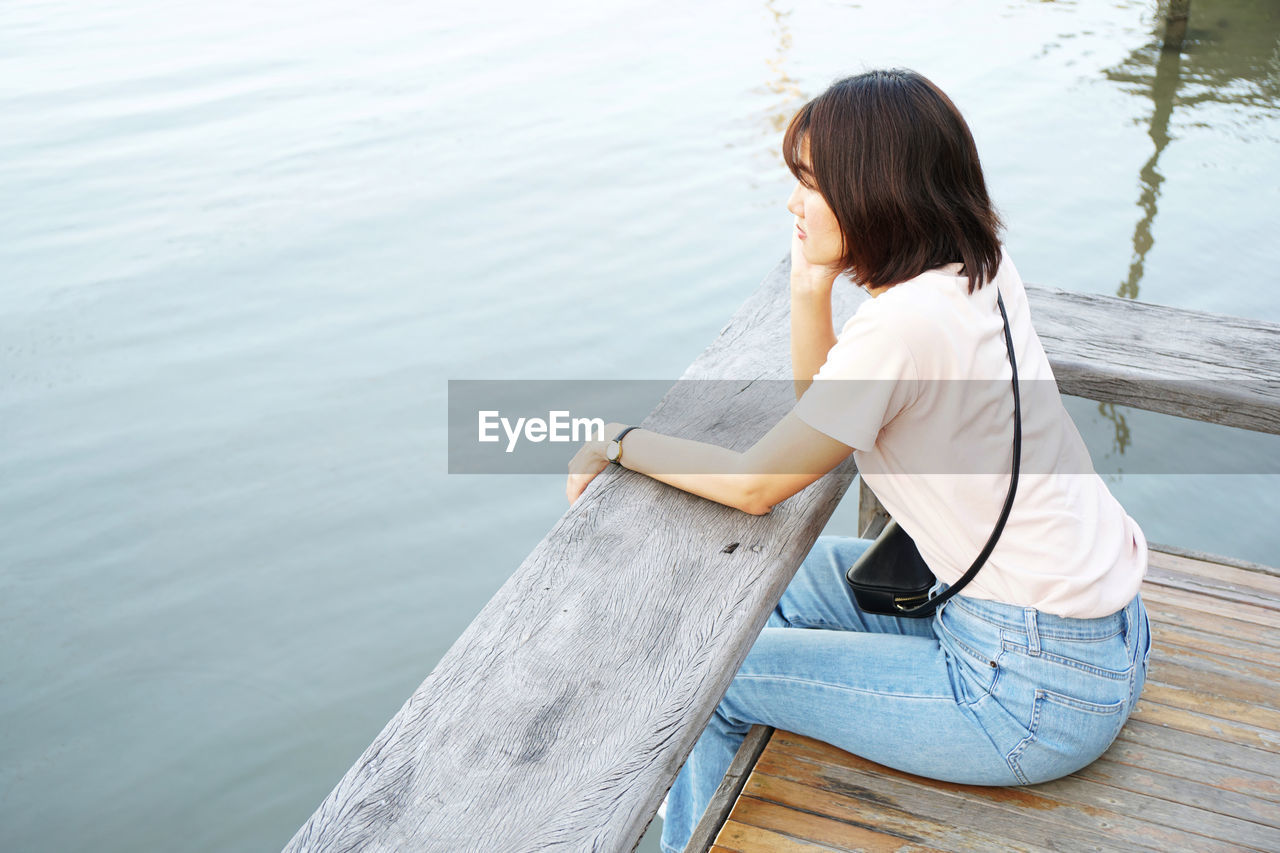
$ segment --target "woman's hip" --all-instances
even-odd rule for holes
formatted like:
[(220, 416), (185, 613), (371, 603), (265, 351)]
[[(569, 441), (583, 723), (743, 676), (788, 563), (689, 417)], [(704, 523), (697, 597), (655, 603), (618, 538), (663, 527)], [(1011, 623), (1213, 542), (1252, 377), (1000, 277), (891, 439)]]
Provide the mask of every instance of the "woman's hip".
[(1113, 741), (1132, 710), (1143, 687), (1150, 644), (1149, 624), (1139, 596), (1114, 615), (1093, 619), (1070, 619), (1020, 607), (958, 596), (945, 604), (934, 620), (940, 643), (956, 660), (960, 684), (958, 690), (991, 730), (994, 739), (1006, 747), (1009, 766), (1021, 783), (1034, 783), (1066, 775), (1099, 757)]

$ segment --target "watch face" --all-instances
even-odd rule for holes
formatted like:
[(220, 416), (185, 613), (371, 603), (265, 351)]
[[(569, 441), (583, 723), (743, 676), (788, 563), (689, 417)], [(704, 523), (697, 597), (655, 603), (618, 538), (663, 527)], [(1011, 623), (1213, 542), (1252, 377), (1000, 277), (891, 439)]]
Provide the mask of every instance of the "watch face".
[(621, 448), (620, 442), (614, 440), (609, 442), (606, 449), (606, 459), (611, 462), (616, 462), (620, 456)]

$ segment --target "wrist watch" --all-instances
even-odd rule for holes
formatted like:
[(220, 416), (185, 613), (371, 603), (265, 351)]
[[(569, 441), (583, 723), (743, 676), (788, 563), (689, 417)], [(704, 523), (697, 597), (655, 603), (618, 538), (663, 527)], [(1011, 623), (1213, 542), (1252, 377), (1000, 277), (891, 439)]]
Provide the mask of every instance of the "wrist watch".
[(612, 464), (621, 465), (622, 449), (622, 441), (627, 434), (631, 431), (638, 428), (637, 426), (628, 426), (621, 431), (613, 440), (608, 443), (605, 454), (607, 460)]

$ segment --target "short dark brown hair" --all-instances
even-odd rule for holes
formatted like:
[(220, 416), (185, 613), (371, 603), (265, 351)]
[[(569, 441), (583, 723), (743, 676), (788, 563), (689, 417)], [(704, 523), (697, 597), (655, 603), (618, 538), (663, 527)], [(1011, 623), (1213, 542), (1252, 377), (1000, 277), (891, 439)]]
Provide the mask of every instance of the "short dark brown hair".
[[(896, 284), (943, 265), (960, 261), (971, 292), (996, 275), (1001, 256), (998, 232), (1002, 225), (989, 197), (972, 134), (956, 106), (936, 85), (916, 72), (904, 69), (874, 70), (838, 81), (803, 107), (792, 120), (784, 137), (783, 154), (790, 171), (803, 183), (817, 188), (833, 211), (843, 235), (843, 269), (860, 284), (873, 287)], [(809, 169), (805, 168), (800, 152), (808, 141)]]

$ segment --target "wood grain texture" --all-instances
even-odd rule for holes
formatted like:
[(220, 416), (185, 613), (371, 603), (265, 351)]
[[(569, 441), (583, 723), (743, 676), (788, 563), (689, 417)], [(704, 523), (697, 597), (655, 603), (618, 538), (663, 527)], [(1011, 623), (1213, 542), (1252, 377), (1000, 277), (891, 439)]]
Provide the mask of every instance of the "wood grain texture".
[(1246, 570), (1253, 575), (1256, 581), (1263, 582), (1262, 576), (1269, 576), (1273, 579), (1280, 578), (1280, 567), (1266, 565), (1229, 556), (1217, 555), (1182, 547), (1148, 541), (1149, 548), (1153, 551), (1169, 557), (1186, 559), (1200, 564), (1211, 563), (1217, 566), (1238, 568)]
[(1144, 601), (1163, 605), (1197, 610), (1205, 614), (1248, 624), (1249, 636), (1256, 636), (1259, 642), (1274, 646), (1280, 646), (1280, 612), (1265, 606), (1224, 600), (1215, 596), (1206, 596), (1193, 591), (1182, 590), (1156, 583), (1143, 584), (1142, 592)]
[[(638, 843), (666, 791), (774, 605), (854, 476), (852, 461), (764, 516), (751, 516), (681, 492), (615, 466), (598, 476), (509, 579), (291, 841), (288, 850), (550, 851), (631, 850)], [(789, 381), (788, 261), (774, 269), (682, 379), (733, 378), (737, 382), (677, 383), (643, 423), (648, 428), (740, 448), (750, 445), (795, 404), (791, 393), (768, 399)], [(846, 287), (840, 299), (858, 301), (862, 292)]]
[(1106, 296), (1078, 293), (1037, 285), (1027, 285), (1033, 324), (1041, 339), (1062, 393), (1261, 432), (1280, 433), (1280, 325), (1224, 315), (1203, 313)]
[(785, 756), (765, 753), (745, 792), (753, 796), (785, 804), (807, 802), (809, 811), (913, 836), (942, 849), (1114, 850), (1117, 842), (1137, 848), (1196, 849), (1190, 844), (1199, 838), (1104, 809), (1062, 803), (1040, 794), (1036, 788), (1011, 788), (968, 786), (934, 781), (893, 770), (847, 754), (819, 742), (778, 731), (774, 739), (785, 739)]
[(1179, 579), (1185, 584), (1195, 584), (1195, 591), (1236, 600), (1242, 595), (1262, 600), (1259, 602), (1273, 607), (1280, 605), (1280, 577), (1269, 573), (1266, 567), (1248, 569), (1216, 562), (1205, 558), (1192, 558), (1183, 554), (1171, 553), (1149, 546), (1149, 578), (1162, 578)]
[[(1170, 734), (1159, 738), (1162, 747), (1137, 742), (1133, 737), (1118, 739), (1098, 763), (1122, 764), (1148, 772), (1157, 773), (1177, 779), (1195, 779), (1220, 791), (1242, 794), (1254, 799), (1280, 803), (1280, 778), (1244, 769), (1221, 756), (1202, 752), (1194, 757), (1177, 750), (1187, 748)], [(1130, 724), (1129, 735), (1139, 728), (1139, 724)], [(1203, 802), (1216, 802), (1215, 795)]]
[(1175, 625), (1165, 621), (1151, 621), (1153, 642), (1164, 651), (1174, 648), (1193, 649), (1202, 653), (1216, 655), (1234, 660), (1242, 660), (1266, 667), (1271, 671), (1280, 671), (1280, 650), (1250, 643), (1246, 638), (1236, 636), (1225, 637), (1182, 625)]
[(803, 812), (753, 797), (743, 797), (735, 808), (732, 820), (738, 824), (757, 827), (798, 840), (817, 843), (829, 850), (867, 851), (871, 853), (903, 853), (907, 851), (938, 851), (938, 849), (915, 840), (868, 828), (851, 822)]
[[(807, 796), (808, 811), (827, 816), (846, 816), (889, 831), (908, 832), (942, 849), (966, 849), (951, 842), (975, 833), (996, 839), (988, 849), (1024, 846), (1034, 849), (1087, 849), (1106, 850), (1143, 849), (1225, 851), (1240, 849), (1238, 844), (1275, 837), (1275, 829), (1223, 816), (1193, 804), (1172, 803), (1146, 794), (1136, 794), (1075, 777), (1030, 787), (983, 787), (940, 782), (903, 773), (836, 750), (828, 745), (779, 731), (774, 737), (788, 739), (785, 759), (765, 752), (744, 793), (781, 803)], [(803, 794), (775, 792), (779, 779), (807, 786)], [(1223, 840), (1222, 835), (1235, 832), (1235, 840)], [(1169, 824), (1171, 815), (1180, 825)]]
[(1203, 612), (1197, 607), (1194, 596), (1184, 602), (1172, 602), (1161, 600), (1147, 589), (1143, 596), (1148, 613), (1153, 622), (1157, 620), (1171, 627), (1216, 635), (1223, 639), (1232, 638), (1247, 638), (1252, 643), (1273, 653), (1280, 653), (1280, 631), (1275, 631), (1241, 620), (1234, 619), (1220, 612), (1215, 613)]
[(753, 853), (831, 853), (832, 848), (826, 845), (795, 839), (781, 833), (763, 829), (752, 825), (729, 821), (722, 832), (722, 842), (714, 849), (724, 849), (739, 853), (746, 851)]
[[(794, 745), (788, 744), (779, 756), (767, 756), (749, 782), (748, 792), (752, 798), (792, 810), (797, 821), (810, 815), (900, 837), (945, 850), (984, 851), (994, 850), (1025, 851), (1043, 849), (1039, 840), (1055, 828), (1034, 814), (1013, 829), (1003, 826), (1008, 814), (988, 813), (976, 821), (969, 819), (970, 805), (935, 791), (910, 793), (907, 804), (896, 798), (897, 790), (887, 790), (877, 782), (873, 788), (864, 787), (868, 779), (794, 752)], [(771, 828), (779, 810), (755, 812), (761, 826)], [(807, 835), (803, 830), (794, 827), (791, 832)]]
[(1275, 752), (1239, 744), (1229, 740), (1201, 737), (1193, 733), (1186, 733), (1159, 725), (1136, 720), (1130, 718), (1116, 740), (1138, 746), (1165, 750), (1203, 762), (1210, 762), (1230, 768), (1238, 768), (1244, 772), (1271, 780), (1271, 786), (1280, 785), (1280, 780), (1277, 776)]
[(1209, 707), (1220, 711), (1233, 710), (1231, 718), (1280, 732), (1280, 711), (1275, 708), (1278, 699), (1274, 675), (1267, 679), (1263, 671), (1246, 663), (1218, 658), (1218, 668), (1211, 667), (1212, 656), (1195, 657), (1194, 652), (1174, 646), (1162, 648), (1153, 657), (1154, 662), (1148, 675), (1149, 690), (1144, 689), (1144, 697), (1165, 704), (1196, 710)]

